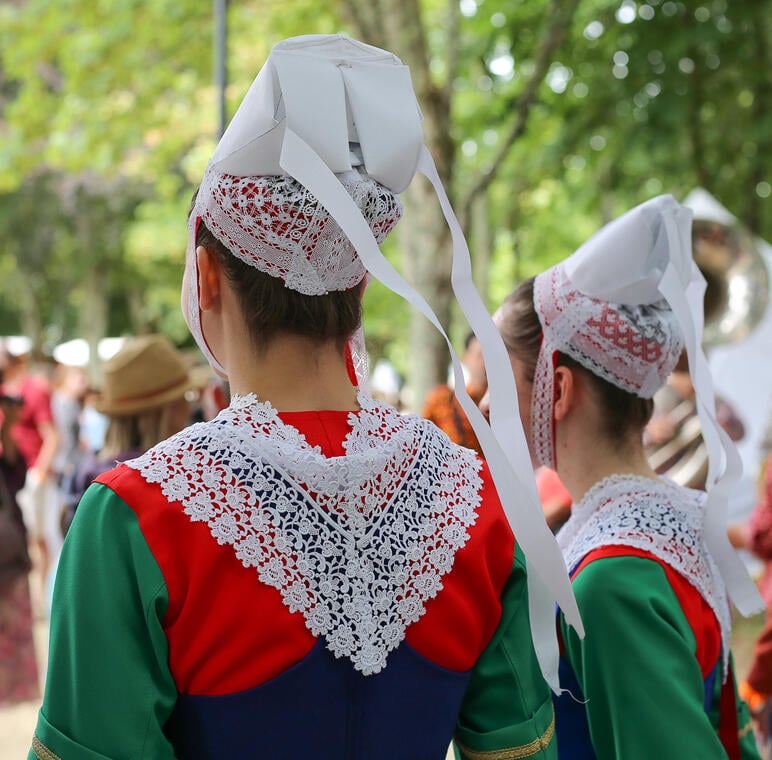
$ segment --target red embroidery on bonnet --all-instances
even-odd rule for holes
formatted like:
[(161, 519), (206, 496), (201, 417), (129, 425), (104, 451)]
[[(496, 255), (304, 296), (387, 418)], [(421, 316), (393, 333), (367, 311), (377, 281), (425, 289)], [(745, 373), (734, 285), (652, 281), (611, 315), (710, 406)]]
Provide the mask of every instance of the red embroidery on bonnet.
[(610, 305), (604, 305), (600, 319), (594, 318), (589, 318), (585, 324), (596, 329), (602, 338), (611, 342), (616, 346), (632, 355), (643, 359), (646, 363), (659, 364), (662, 357), (663, 349), (662, 345), (647, 339), (618, 314), (616, 310)]

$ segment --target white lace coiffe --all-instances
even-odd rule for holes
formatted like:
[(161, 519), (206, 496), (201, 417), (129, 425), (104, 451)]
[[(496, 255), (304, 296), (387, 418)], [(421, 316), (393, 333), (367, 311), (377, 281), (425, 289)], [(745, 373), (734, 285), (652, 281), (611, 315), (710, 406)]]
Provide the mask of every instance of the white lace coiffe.
[(672, 311), (664, 301), (652, 304), (629, 306), (614, 304), (584, 295), (570, 280), (562, 264), (558, 264), (536, 277), (534, 284), (534, 305), (543, 329), (543, 340), (535, 372), (532, 400), (532, 427), (534, 449), (538, 462), (556, 469), (553, 428), (554, 379), (554, 353), (561, 352), (567, 354), (596, 375), (625, 390), (648, 399), (661, 387), (676, 364), (683, 348), (681, 331)]
[[(310, 191), (290, 176), (234, 176), (209, 167), (205, 173), (191, 218), (192, 225), (198, 216), (221, 243), (244, 262), (273, 277), (279, 278), (291, 289), (307, 295), (321, 295), (331, 291), (346, 291), (361, 282), (367, 272), (351, 243), (336, 221)], [(341, 184), (351, 197), (367, 222), (377, 243), (382, 243), (401, 217), (402, 206), (397, 195), (365, 174), (352, 170), (338, 175)]]
[(327, 458), (318, 447), (311, 447), (297, 429), (282, 422), (275, 409), (251, 396), (237, 397), (214, 421), (196, 424), (128, 463), (149, 483), (158, 483), (166, 499), (179, 503), (194, 522), (206, 522), (218, 544), (230, 544), (242, 565), (256, 568), (260, 581), (279, 590), (286, 608), (303, 614), (307, 628), (316, 636), (323, 636), (330, 651), (337, 657), (347, 657), (364, 676), (380, 672), (386, 664), (388, 654), (404, 639), (406, 628), (425, 613), (425, 603), (442, 589), (442, 578), (451, 570), (457, 551), (467, 543), (480, 501), (480, 461), (472, 451), (457, 446), (428, 422), (416, 416), (401, 416), (396, 410), (359, 395), (360, 412), (349, 415), (352, 428), (344, 442), (346, 456)]
[(622, 545), (650, 552), (688, 580), (698, 591), (713, 611), (720, 625), (725, 674), (728, 661), (731, 627), (730, 607), (725, 585), (717, 565), (705, 544), (704, 527), (706, 493), (679, 486), (673, 482), (628, 475), (615, 475), (601, 481), (588, 491), (580, 502), (572, 508), (571, 516), (559, 532), (557, 537), (569, 571), (573, 570), (588, 553), (603, 546)]

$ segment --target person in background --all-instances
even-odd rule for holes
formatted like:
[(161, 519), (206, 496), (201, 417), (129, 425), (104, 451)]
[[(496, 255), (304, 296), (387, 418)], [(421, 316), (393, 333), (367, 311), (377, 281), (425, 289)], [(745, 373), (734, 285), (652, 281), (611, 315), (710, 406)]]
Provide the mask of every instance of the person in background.
[(761, 469), (759, 479), (758, 499), (747, 523), (743, 526), (745, 539), (741, 545), (765, 563), (759, 586), (767, 606), (764, 626), (755, 643), (752, 660), (745, 679), (740, 685), (740, 693), (747, 702), (753, 716), (759, 743), (768, 749), (770, 741), (770, 725), (772, 718), (770, 706), (772, 702), (772, 451), (767, 450)]
[[(554, 468), (572, 497), (571, 515), (558, 534), (587, 633), (582, 641), (559, 620), (562, 641), (561, 684), (571, 692), (555, 699), (559, 757), (604, 760), (758, 758), (748, 708), (736, 693), (730, 643), (729, 590), (746, 599), (748, 612), (760, 602), (754, 585), (725, 539), (716, 541), (704, 528), (709, 495), (659, 478), (646, 459), (641, 435), (652, 411), (651, 397), (666, 381), (681, 352), (687, 327), (702, 321), (676, 298), (674, 307), (663, 295), (698, 286), (697, 271), (691, 259), (691, 213), (666, 195), (640, 205), (602, 229), (568, 259), (516, 288), (494, 317), (508, 350), (533, 461)], [(699, 358), (699, 333), (693, 328), (688, 346)], [(718, 570), (734, 562), (730, 581)]]
[(31, 364), (32, 342), (22, 335), (5, 339), (0, 358), (4, 375), (0, 393), (22, 400), (21, 411), (11, 432), (27, 468), (25, 484), (18, 496), (31, 544), (35, 551), (33, 557), (39, 584), (37, 593), (33, 593), (33, 598), (40, 599), (37, 614), (48, 615), (49, 573), (56, 564), (63, 540), (60, 516), (61, 508), (54, 464), (60, 438), (53, 417), (51, 406), (51, 392), (48, 380), (34, 373)]
[(201, 365), (196, 360), (199, 354), (196, 350), (196, 356), (192, 360), (187, 356), (183, 357), (189, 362), (191, 380), (195, 383), (195, 388), (187, 393), (186, 396), (191, 404), (190, 424), (212, 420), (224, 409), (228, 406), (229, 394), (227, 383), (217, 376), (209, 365)]
[(398, 409), (402, 409), (401, 393), (402, 383), (402, 379), (396, 369), (387, 359), (383, 357), (377, 360), (372, 370), (371, 381), (371, 388), (373, 397), (386, 403)]
[(54, 372), (51, 404), (54, 421), (60, 436), (60, 443), (53, 464), (57, 479), (61, 508), (62, 536), (66, 533), (66, 505), (70, 496), (77, 468), (87, 450), (82, 440), (80, 424), (84, 399), (88, 390), (88, 378), (84, 367), (63, 363), (60, 360)]
[(227, 382), (217, 376), (212, 372), (211, 377), (201, 392), (201, 406), (204, 421), (208, 421), (213, 419), (224, 409), (228, 407), (230, 400), (230, 390)]
[(571, 495), (561, 481), (555, 470), (548, 467), (540, 466), (535, 470), (536, 485), (548, 525), (553, 532), (557, 532), (569, 517), (572, 503)]
[[(125, 757), (150, 759), (255, 757), (372, 760), (399, 758), (443, 760), (455, 730), (467, 756), (555, 757), (552, 703), (531, 638), (525, 563), (485, 463), (419, 415), (406, 415), (360, 392), (353, 338), (361, 338), (361, 301), (368, 270), (337, 219), (324, 204), (339, 200), (352, 216), (372, 256), (402, 215), (397, 192), (369, 174), (379, 166), (391, 170), (405, 157), (412, 172), (423, 142), (419, 128), (393, 143), (394, 130), (352, 131), (344, 108), (363, 108), (356, 127), (365, 129), (406, 110), (420, 124), (408, 70), (393, 55), (340, 35), (316, 35), (279, 42), (232, 120), (204, 174), (190, 213), (181, 305), (192, 333), (214, 369), (230, 383), (231, 403), (214, 420), (198, 423), (100, 476), (83, 497), (68, 535), (57, 580), (46, 692), (29, 758)], [(342, 117), (326, 123), (350, 168), (335, 174), (312, 148), (299, 147), (296, 129), (315, 136), (327, 116)], [(294, 177), (263, 165), (284, 134), (283, 156), (296, 172), (317, 169), (330, 181), (325, 202)], [(276, 70), (282, 71), (281, 109), (321, 103), (310, 124), (301, 116), (276, 123)], [(142, 374), (122, 372), (119, 377), (134, 393), (123, 404), (140, 405)], [(488, 731), (492, 708), (507, 718), (506, 730)], [(261, 143), (263, 117), (277, 129)], [(494, 654), (495, 672), (481, 661)]]
[(181, 353), (175, 349), (168, 339), (160, 335), (147, 335), (129, 339), (117, 353), (102, 365), (102, 392), (91, 400), (91, 404), (96, 411), (105, 416), (107, 424), (103, 445), (100, 451), (86, 454), (79, 463), (67, 493), (65, 528), (69, 528), (82, 495), (93, 480), (120, 462), (135, 458), (157, 443), (184, 428), (190, 421), (192, 407), (186, 395), (193, 390), (198, 390), (206, 381), (202, 374), (190, 370)]
[(0, 455), (0, 508), (3, 512), (0, 525), (5, 534), (0, 537), (0, 646), (0, 708), (39, 698), (39, 680), (33, 633), (33, 618), (28, 575), (30, 566), (24, 522), (15, 497), (25, 481), (26, 465), (10, 432), (21, 412), (21, 405), (11, 399), (1, 399), (0, 404), (0, 441), (2, 448)]
[(95, 409), (93, 404), (100, 397), (99, 389), (90, 385), (85, 394), (79, 424), (81, 444), (85, 452), (95, 454), (103, 448), (108, 421), (107, 417)]
[[(447, 434), (450, 439), (456, 443), (481, 453), (481, 447), (465, 413), (461, 407), (451, 386), (446, 383), (434, 388), (427, 394), (421, 414), (431, 421)], [(466, 339), (462, 361), (465, 373), (467, 391), (474, 402), (479, 404), (487, 389), (486, 371), (479, 342), (474, 334), (469, 334)]]
[(82, 413), (84, 399), (88, 390), (88, 377), (83, 367), (59, 363), (54, 372), (51, 399), (51, 405), (54, 422), (59, 433), (59, 446), (53, 461), (54, 471), (60, 484), (72, 476), (84, 451), (81, 436), (80, 420)]

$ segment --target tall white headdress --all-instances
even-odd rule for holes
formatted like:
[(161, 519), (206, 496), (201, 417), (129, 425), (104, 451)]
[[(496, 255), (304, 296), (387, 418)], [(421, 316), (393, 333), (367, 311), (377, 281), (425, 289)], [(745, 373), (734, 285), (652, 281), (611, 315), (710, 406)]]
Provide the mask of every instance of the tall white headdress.
[[(361, 280), (366, 270), (421, 311), (444, 336), (452, 357), (457, 395), (479, 439), (513, 531), (526, 556), (529, 571), (529, 600), (534, 643), (545, 678), (558, 690), (554, 605), (557, 600), (568, 620), (583, 636), (581, 621), (559, 549), (544, 520), (517, 407), (516, 391), (505, 347), (472, 281), (468, 248), (423, 138), (421, 115), (407, 67), (393, 54), (340, 35), (313, 35), (287, 39), (274, 47), (209, 161), (190, 222), (189, 264), (195, 272), (195, 230), (200, 219), (231, 252), (269, 274), (281, 277), (287, 286), (307, 294), (350, 288)], [(461, 364), (445, 332), (428, 304), (383, 257), (377, 245), (398, 218), (398, 204), (393, 197), (408, 186), (417, 171), (432, 182), (453, 237), (452, 285), (462, 310), (479, 340), (485, 360), (491, 398), (490, 426), (466, 392)], [(217, 367), (201, 331), (195, 277), (190, 278), (188, 321), (202, 349)], [(297, 232), (305, 242), (286, 246), (287, 236), (282, 220), (292, 225), (291, 217), (302, 222)], [(294, 212), (284, 218), (286, 207), (272, 193), (282, 183)], [(321, 208), (330, 216), (328, 226), (315, 215)], [(347, 247), (336, 244), (340, 230), (351, 244)], [(324, 231), (303, 237), (306, 230), (317, 225)], [(255, 214), (255, 203), (265, 209), (267, 199), (268, 212)], [(321, 239), (322, 248), (304, 243)]]
[(544, 332), (534, 379), (532, 424), (535, 455), (540, 462), (555, 468), (553, 409), (554, 401), (554, 364), (557, 352), (563, 352), (603, 379), (643, 398), (651, 398), (666, 381), (685, 345), (704, 440), (709, 454), (705, 526), (707, 542), (719, 566), (732, 599), (742, 613), (748, 615), (760, 610), (763, 603), (736, 551), (730, 546), (726, 532), (728, 498), (741, 473), (741, 462), (734, 443), (717, 422), (715, 398), (710, 371), (702, 348), (704, 279), (692, 257), (692, 212), (667, 194), (641, 204), (601, 229), (569, 258), (536, 277), (534, 285), (534, 304)]

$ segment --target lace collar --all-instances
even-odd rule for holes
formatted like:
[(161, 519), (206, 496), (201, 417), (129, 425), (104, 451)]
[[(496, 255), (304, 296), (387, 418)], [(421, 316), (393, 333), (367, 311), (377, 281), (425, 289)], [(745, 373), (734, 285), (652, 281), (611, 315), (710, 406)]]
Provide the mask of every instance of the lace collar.
[(625, 545), (649, 552), (681, 574), (695, 587), (714, 612), (720, 624), (725, 673), (728, 660), (731, 627), (730, 608), (724, 583), (714, 560), (707, 548), (703, 532), (705, 493), (682, 487), (669, 480), (658, 480), (632, 475), (615, 475), (597, 482), (572, 509), (572, 514), (558, 534), (557, 538), (570, 572), (591, 550), (610, 545)]
[(231, 405), (210, 422), (195, 424), (126, 464), (139, 471), (145, 482), (158, 484), (169, 502), (180, 502), (191, 520), (206, 522), (219, 544), (230, 544), (244, 567), (255, 567), (261, 581), (279, 590), (289, 611), (302, 613), (309, 631), (323, 638), (336, 657), (346, 657), (366, 676), (384, 668), (388, 654), (404, 639), (406, 628), (425, 613), (425, 603), (442, 589), (442, 577), (452, 569), (456, 552), (466, 544), (480, 501), (480, 461), (473, 451), (455, 445), (431, 423), (414, 415), (400, 415), (395, 409), (359, 395), (360, 411), (349, 414), (351, 429), (344, 442), (345, 456), (325, 457), (319, 448), (310, 446), (300, 431), (284, 423), (271, 405), (252, 396), (234, 397)]

